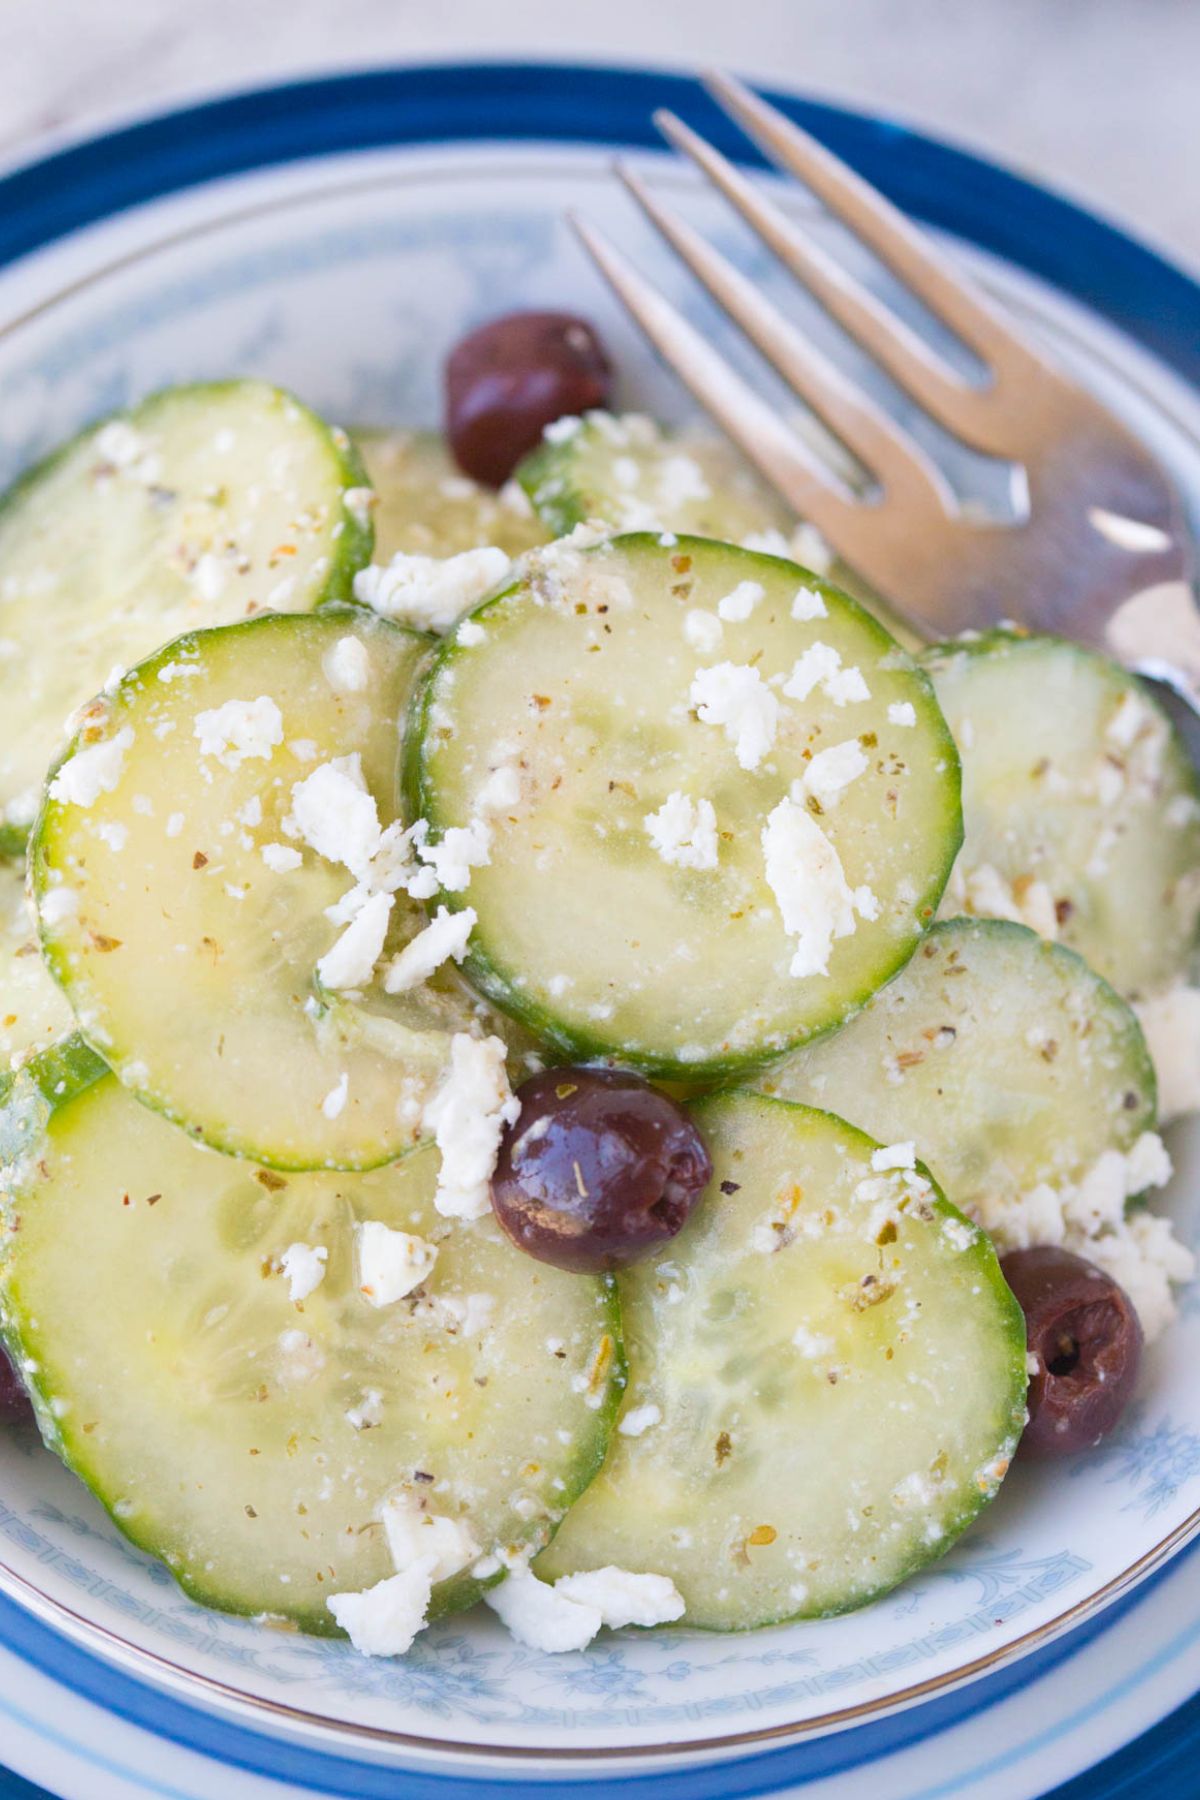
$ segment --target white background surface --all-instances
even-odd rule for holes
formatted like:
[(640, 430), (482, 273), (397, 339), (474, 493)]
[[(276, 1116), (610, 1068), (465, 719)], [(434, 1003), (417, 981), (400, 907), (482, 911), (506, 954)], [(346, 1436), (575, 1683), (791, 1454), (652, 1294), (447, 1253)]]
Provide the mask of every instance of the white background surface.
[(314, 69), (420, 57), (528, 55), (722, 64), (796, 88), (884, 111), (976, 145), (1027, 173), (1073, 192), (1190, 259), (1200, 262), (1200, 4), (1195, 0), (0, 0), (0, 153), (109, 113), (160, 104), (231, 82), (244, 84)]

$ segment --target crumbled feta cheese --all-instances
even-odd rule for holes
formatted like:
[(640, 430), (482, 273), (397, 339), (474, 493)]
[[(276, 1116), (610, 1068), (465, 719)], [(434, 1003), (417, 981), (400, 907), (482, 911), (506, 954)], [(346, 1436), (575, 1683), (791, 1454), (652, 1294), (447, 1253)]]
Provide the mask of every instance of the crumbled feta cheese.
[(431, 844), (422, 842), (417, 846), (419, 858), (432, 869), (440, 887), (447, 892), (461, 892), (469, 885), (471, 868), (488, 864), (490, 860), (491, 829), (483, 819), (476, 819), (464, 827), (451, 827), (445, 830), (438, 842)]
[(275, 748), (283, 742), (283, 720), (279, 707), (269, 696), (261, 695), (252, 701), (231, 700), (216, 708), (200, 712), (194, 720), (194, 734), (199, 743), (201, 756), (211, 756), (228, 770), (235, 771), (250, 758), (269, 760)]
[(325, 657), (323, 665), (327, 679), (335, 690), (346, 693), (359, 693), (366, 690), (370, 677), (370, 663), (367, 649), (360, 639), (347, 635), (339, 639)]
[(765, 596), (765, 588), (758, 582), (744, 580), (718, 602), (717, 608), (718, 618), (728, 623), (743, 622), (749, 619), (757, 606)]
[(433, 1583), (446, 1580), (480, 1557), (481, 1549), (464, 1521), (425, 1511), (411, 1493), (401, 1491), (384, 1502), (379, 1514), (396, 1571), (401, 1572), (417, 1563), (428, 1563)]
[(280, 1271), (289, 1284), (290, 1297), (294, 1304), (301, 1302), (314, 1292), (324, 1279), (329, 1252), (325, 1246), (314, 1246), (299, 1241), (290, 1245), (280, 1257)]
[(380, 1221), (365, 1221), (356, 1226), (359, 1290), (374, 1308), (392, 1305), (426, 1281), (432, 1272), (438, 1256), (438, 1248), (421, 1237), (395, 1230)]
[(684, 1601), (669, 1578), (655, 1574), (629, 1572), (614, 1566), (570, 1574), (556, 1580), (555, 1592), (599, 1612), (603, 1625), (613, 1630), (629, 1626), (650, 1627), (673, 1622), (681, 1618), (685, 1610)]
[(458, 626), (456, 636), (458, 643), (466, 647), (476, 647), (485, 641), (486, 633), (483, 626), (473, 619), (467, 619)]
[(128, 827), (120, 822), (102, 822), (95, 827), (96, 836), (114, 853), (119, 853), (124, 849), (128, 839)]
[(827, 1335), (814, 1332), (806, 1325), (802, 1324), (793, 1332), (792, 1343), (805, 1357), (814, 1360), (831, 1355), (835, 1347), (833, 1339)]
[(827, 608), (823, 598), (817, 590), (806, 586), (799, 589), (794, 597), (791, 608), (791, 617), (798, 622), (808, 622), (827, 617)]
[(503, 579), (510, 565), (507, 553), (497, 548), (484, 546), (444, 559), (400, 553), (385, 567), (373, 566), (359, 572), (354, 579), (354, 596), (382, 616), (434, 632), (444, 632)]
[(914, 728), (917, 721), (915, 706), (910, 702), (904, 701), (889, 703), (887, 710), (887, 716), (889, 723), (902, 728)]
[(871, 1167), (874, 1172), (884, 1172), (897, 1169), (913, 1169), (915, 1165), (915, 1144), (910, 1141), (882, 1147), (873, 1152), (871, 1158)]
[(666, 864), (694, 870), (711, 870), (718, 866), (716, 815), (711, 802), (705, 798), (695, 801), (676, 789), (656, 812), (645, 815), (643, 822), (653, 848)]
[(94, 443), (95, 450), (103, 460), (118, 469), (128, 469), (145, 457), (149, 450), (148, 441), (127, 420), (115, 419), (103, 426), (97, 433)]
[(544, 429), (542, 435), (545, 442), (555, 445), (560, 445), (570, 440), (582, 429), (583, 421), (580, 416), (566, 415), (548, 424)]
[(422, 984), (449, 958), (461, 963), (466, 953), (470, 934), (477, 920), (477, 913), (470, 907), (454, 913), (440, 905), (433, 919), (392, 961), (384, 979), (384, 990), (391, 994), (407, 991)]
[(415, 1563), (402, 1572), (384, 1580), (364, 1592), (332, 1595), (326, 1603), (337, 1624), (349, 1637), (355, 1649), (368, 1657), (393, 1657), (405, 1654), (426, 1624), (432, 1589), (431, 1564)]
[(348, 1098), (349, 1080), (348, 1072), (343, 1071), (337, 1083), (324, 1097), (321, 1108), (324, 1117), (331, 1122), (335, 1121), (343, 1112)]
[(287, 1385), (302, 1386), (315, 1379), (325, 1365), (325, 1356), (319, 1345), (301, 1329), (290, 1329), (280, 1334), (278, 1341), (280, 1356), (278, 1367), (279, 1379)]
[(359, 753), (327, 761), (292, 787), (292, 817), (300, 835), (310, 847), (329, 860), (343, 864), (362, 880), (380, 846), (381, 834), (376, 803), (366, 786)]
[(1134, 1006), (1144, 1034), (1157, 1077), (1159, 1124), (1164, 1125), (1181, 1116), (1200, 1110), (1200, 989), (1181, 983), (1164, 992)]
[(477, 815), (506, 811), (519, 804), (521, 796), (521, 778), (519, 769), (512, 763), (505, 763), (498, 766), (489, 773), (475, 799), (474, 810)]
[(695, 607), (686, 613), (683, 624), (684, 637), (689, 645), (700, 655), (709, 655), (717, 652), (723, 637), (723, 627), (720, 620), (715, 614)]
[(382, 1393), (375, 1389), (366, 1389), (360, 1402), (346, 1411), (345, 1417), (355, 1430), (364, 1431), (376, 1428), (382, 1424), (384, 1416)]
[(303, 860), (302, 854), (292, 847), (279, 843), (269, 843), (261, 847), (262, 862), (273, 872), (280, 873), (290, 872), (302, 866)]
[(442, 1216), (472, 1219), (484, 1216), (489, 1208), (489, 1181), (495, 1165), (504, 1126), (516, 1122), (521, 1105), (510, 1092), (505, 1062), (505, 1046), (499, 1038), (475, 1039), (464, 1033), (456, 1033), (451, 1040), (451, 1068), (442, 1085), (423, 1108), (423, 1126), (433, 1131), (442, 1158), (434, 1204)]
[(618, 1428), (620, 1434), (630, 1437), (640, 1437), (648, 1430), (661, 1422), (662, 1416), (661, 1410), (657, 1404), (648, 1403), (628, 1411), (623, 1417)]
[(78, 751), (62, 764), (50, 784), (49, 793), (51, 799), (86, 808), (92, 806), (101, 794), (114, 792), (121, 778), (125, 756), (134, 741), (133, 729), (125, 725), (113, 738)]
[(785, 931), (797, 940), (789, 972), (797, 978), (826, 973), (833, 940), (853, 934), (855, 929), (854, 900), (836, 850), (808, 809), (785, 797), (773, 809), (761, 834), (767, 879), (778, 904)]
[(698, 671), (691, 684), (689, 699), (703, 723), (724, 727), (740, 766), (748, 771), (757, 768), (774, 744), (779, 714), (779, 704), (756, 668), (727, 661)]
[(322, 986), (331, 991), (362, 988), (369, 984), (384, 946), (394, 899), (391, 894), (372, 894), (360, 908), (332, 947), (317, 963), (317, 975)]
[(229, 568), (221, 559), (211, 552), (205, 552), (198, 559), (191, 573), (191, 581), (198, 598), (210, 604), (217, 602), (225, 591), (228, 581)]
[(869, 760), (857, 739), (850, 739), (822, 750), (812, 757), (797, 785), (800, 791), (796, 798), (813, 797), (824, 811), (835, 805), (844, 790), (868, 769)]
[(487, 1591), (484, 1596), (487, 1605), (497, 1614), (518, 1643), (546, 1653), (561, 1653), (583, 1649), (600, 1631), (603, 1621), (599, 1608), (574, 1601), (554, 1587), (540, 1581), (525, 1567), (517, 1567), (496, 1587)]
[(182, 832), (186, 818), (182, 812), (174, 812), (168, 816), (165, 829), (167, 836), (171, 838), (178, 837)]
[(1129, 749), (1145, 726), (1153, 721), (1153, 716), (1146, 702), (1132, 689), (1126, 689), (1120, 696), (1115, 710), (1105, 726), (1105, 738), (1119, 749)]
[(42, 924), (51, 927), (61, 923), (73, 915), (78, 910), (79, 896), (75, 891), (65, 885), (50, 889), (42, 894), (39, 901), (39, 911)]
[(1122, 1230), (1088, 1241), (1081, 1253), (1107, 1272), (1125, 1289), (1138, 1315), (1147, 1342), (1153, 1342), (1175, 1317), (1176, 1309), (1171, 1286), (1191, 1281), (1197, 1269), (1193, 1253), (1175, 1237), (1170, 1220), (1139, 1210), (1131, 1214)]
[(964, 910), (975, 916), (997, 918), (1024, 924), (1049, 940), (1057, 940), (1058, 922), (1053, 896), (1045, 883), (1028, 876), (1011, 883), (991, 864), (983, 863), (973, 870), (955, 873), (957, 887)]
[(843, 668), (840, 652), (821, 641), (816, 641), (796, 661), (782, 691), (786, 697), (804, 702), (819, 685), (836, 705), (867, 701), (871, 696), (862, 672), (856, 667)]

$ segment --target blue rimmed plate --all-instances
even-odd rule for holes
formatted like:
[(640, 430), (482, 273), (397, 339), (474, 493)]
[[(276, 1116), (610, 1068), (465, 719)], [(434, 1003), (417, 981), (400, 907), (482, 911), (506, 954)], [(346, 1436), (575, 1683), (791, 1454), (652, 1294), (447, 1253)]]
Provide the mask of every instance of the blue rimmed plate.
[[(772, 287), (778, 280), (690, 174), (650, 150), (653, 105), (671, 103), (735, 153), (745, 153), (690, 80), (644, 73), (502, 67), (381, 72), (234, 97), (68, 149), (0, 183), (0, 480), (87, 418), (165, 382), (241, 370), (290, 384), (326, 413), (354, 423), (434, 422), (442, 352), (467, 325), (508, 306), (571, 305), (596, 316), (623, 372), (625, 402), (670, 418), (683, 409), (679, 394), (612, 309), (560, 220), (571, 203), (607, 225), (679, 292), (679, 274), (647, 239), (608, 170), (615, 145), (643, 155), (691, 214)], [(971, 1711), (1013, 1679), (1016, 1659), (1040, 1653), (1162, 1565), (1200, 1524), (1200, 1398), (1189, 1375), (1200, 1349), (1200, 1311), (1187, 1314), (1149, 1360), (1138, 1411), (1110, 1449), (1063, 1471), (1017, 1472), (980, 1528), (943, 1562), (867, 1613), (735, 1639), (674, 1632), (605, 1641), (574, 1657), (542, 1658), (513, 1645), (490, 1617), (438, 1626), (400, 1664), (365, 1663), (344, 1646), (288, 1637), (201, 1611), (183, 1599), (163, 1570), (131, 1550), (58, 1465), (19, 1435), (0, 1442), (0, 1587), (28, 1613), (132, 1682), (224, 1721), (227, 1733), (269, 1734), (291, 1754), (542, 1778), (561, 1771), (680, 1769), (755, 1756), (765, 1744), (854, 1727), (860, 1745), (877, 1717), (928, 1700)], [(909, 208), (948, 234), (986, 282), (1153, 441), (1200, 513), (1200, 407), (1187, 381), (1200, 373), (1189, 324), (1198, 295), (1186, 278), (1098, 221), (1009, 176), (888, 126), (796, 102), (793, 109)], [(1182, 1176), (1173, 1202), (1187, 1236), (1200, 1234), (1200, 1133), (1175, 1140)], [(902, 1730), (920, 1737), (937, 1719), (926, 1706)], [(18, 1636), (18, 1611), (0, 1612), (0, 1641)], [(714, 334), (721, 327), (682, 289), (686, 303)]]

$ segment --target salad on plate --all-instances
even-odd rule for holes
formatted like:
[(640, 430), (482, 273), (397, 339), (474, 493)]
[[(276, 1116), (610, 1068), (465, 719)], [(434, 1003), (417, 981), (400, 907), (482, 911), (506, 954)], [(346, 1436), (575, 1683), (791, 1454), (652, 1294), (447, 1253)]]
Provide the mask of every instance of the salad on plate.
[(0, 1417), (27, 1417), (130, 1537), (202, 1603), (397, 1657), (432, 1620), (485, 1602), (524, 1645), (578, 1651), (607, 1626), (741, 1630), (862, 1607), (944, 1553), (996, 1495), (1014, 1458), (1085, 1453), (1114, 1428), (1194, 1260), (1150, 1198), (1172, 1173), (1159, 1126), (1200, 1106), (1200, 787), (1167, 715), (1144, 683), (1085, 648), (1010, 627), (921, 648), (724, 444), (613, 410), (610, 358), (585, 320), (547, 311), (491, 320), (457, 345), (446, 366), (447, 432), (343, 431), (258, 379), (176, 387), (82, 431), (0, 500), (0, 1124)]

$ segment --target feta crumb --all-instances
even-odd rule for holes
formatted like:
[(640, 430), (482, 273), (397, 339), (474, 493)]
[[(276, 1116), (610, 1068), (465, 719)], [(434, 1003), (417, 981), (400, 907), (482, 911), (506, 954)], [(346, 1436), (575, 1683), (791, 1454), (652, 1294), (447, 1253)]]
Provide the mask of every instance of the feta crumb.
[(436, 632), (445, 632), (462, 614), (475, 606), (506, 575), (511, 561), (502, 549), (482, 546), (445, 559), (400, 553), (385, 567), (373, 566), (359, 572), (354, 579), (355, 597), (384, 617)]
[(280, 1257), (280, 1271), (289, 1284), (290, 1299), (295, 1303), (303, 1302), (324, 1280), (329, 1253), (325, 1246), (314, 1246), (299, 1241), (290, 1245)]
[(683, 624), (684, 637), (687, 642), (698, 654), (709, 655), (717, 652), (723, 637), (723, 627), (720, 620), (715, 614), (695, 607), (686, 613)]
[(516, 1122), (521, 1105), (510, 1092), (505, 1062), (505, 1046), (499, 1038), (475, 1039), (464, 1033), (455, 1033), (451, 1042), (451, 1069), (442, 1084), (423, 1109), (422, 1124), (434, 1133), (442, 1158), (434, 1204), (442, 1216), (472, 1219), (483, 1217), (489, 1209), (489, 1182), (496, 1163), (503, 1127)]
[[(813, 1360), (828, 1356), (834, 1351), (835, 1345), (832, 1338), (824, 1334), (814, 1332), (807, 1326), (802, 1324), (793, 1332), (792, 1343), (805, 1357)], [(761, 1230), (759, 1226), (756, 1231)]]
[(113, 738), (78, 751), (62, 764), (50, 784), (49, 794), (52, 799), (86, 808), (92, 806), (102, 793), (110, 793), (115, 790), (121, 778), (126, 753), (134, 741), (134, 731), (126, 725)]
[(703, 723), (724, 727), (740, 767), (749, 771), (757, 768), (774, 744), (778, 724), (779, 704), (755, 667), (725, 662), (698, 671), (691, 684), (689, 699)]
[(629, 1572), (613, 1565), (594, 1570), (561, 1576), (555, 1584), (555, 1592), (599, 1612), (603, 1625), (612, 1630), (629, 1626), (650, 1627), (676, 1621), (684, 1615), (685, 1604), (671, 1580), (663, 1575)]
[(474, 819), (466, 827), (450, 827), (444, 831), (439, 841), (432, 844), (422, 842), (417, 845), (418, 855), (432, 870), (440, 887), (447, 892), (461, 892), (469, 885), (471, 868), (488, 864), (490, 860), (491, 829), (483, 819)]
[(95, 827), (96, 836), (114, 853), (122, 852), (128, 840), (128, 827), (120, 822), (102, 822)]
[(580, 416), (566, 415), (552, 422), (545, 427), (542, 434), (543, 441), (555, 445), (559, 445), (569, 441), (582, 429), (583, 421)]
[(1159, 1123), (1164, 1126), (1177, 1118), (1200, 1109), (1200, 989), (1181, 983), (1158, 995), (1135, 1004), (1134, 1008), (1142, 1028), (1157, 1076)]
[(800, 701), (805, 701), (817, 687), (821, 688), (837, 706), (869, 700), (870, 692), (860, 670), (853, 666), (844, 669), (840, 652), (821, 641), (816, 641), (797, 659), (782, 689), (785, 696)]
[(963, 910), (975, 916), (999, 918), (1023, 924), (1053, 942), (1058, 937), (1058, 921), (1053, 897), (1046, 883), (1027, 876), (1010, 883), (992, 864), (984, 863), (957, 878), (961, 890)]
[(205, 552), (197, 560), (191, 574), (191, 582), (199, 599), (211, 604), (219, 601), (225, 591), (228, 581), (228, 567), (220, 558), (211, 552)]
[(194, 720), (194, 734), (199, 743), (201, 756), (213, 756), (226, 770), (235, 771), (250, 758), (270, 759), (275, 748), (283, 742), (283, 719), (278, 706), (269, 696), (261, 695), (252, 701), (231, 700), (216, 708), (200, 712)]
[(518, 1643), (546, 1653), (561, 1653), (584, 1649), (600, 1631), (603, 1621), (599, 1608), (574, 1601), (554, 1587), (540, 1581), (525, 1567), (517, 1567), (510, 1572), (504, 1581), (484, 1594), (485, 1603), (497, 1614)]
[(380, 1308), (394, 1304), (429, 1278), (438, 1257), (438, 1247), (418, 1236), (395, 1230), (380, 1221), (368, 1221), (357, 1224), (356, 1231), (359, 1290), (373, 1307)]
[(347, 1409), (345, 1416), (347, 1420), (356, 1431), (364, 1431), (376, 1428), (382, 1424), (384, 1416), (382, 1393), (375, 1389), (365, 1389), (361, 1400), (357, 1405)]
[(348, 1098), (349, 1078), (348, 1072), (343, 1071), (337, 1083), (325, 1096), (322, 1102), (321, 1109), (324, 1117), (331, 1122), (335, 1121), (343, 1112)]
[(418, 1563), (360, 1593), (347, 1593), (330, 1596), (327, 1605), (337, 1624), (349, 1637), (355, 1649), (368, 1657), (393, 1657), (405, 1654), (425, 1625), (432, 1592), (431, 1564)]
[(365, 785), (359, 753), (327, 761), (292, 787), (292, 817), (302, 839), (319, 854), (350, 869), (361, 880), (382, 843), (377, 804)]
[(316, 973), (322, 986), (331, 991), (361, 988), (369, 984), (384, 946), (394, 899), (391, 894), (372, 894), (362, 906), (329, 951), (318, 961)]
[(808, 622), (827, 617), (827, 607), (820, 593), (814, 589), (806, 586), (799, 589), (794, 597), (791, 608), (791, 617), (798, 622)]
[(425, 1511), (411, 1493), (401, 1491), (384, 1502), (379, 1515), (383, 1525), (390, 1553), (397, 1572), (402, 1572), (415, 1564), (429, 1563), (432, 1582), (436, 1583), (449, 1578), (480, 1557), (481, 1549), (466, 1524), (461, 1520)]
[(785, 931), (797, 940), (789, 970), (795, 979), (826, 973), (833, 941), (855, 932), (854, 900), (836, 850), (812, 815), (790, 798), (784, 798), (772, 811), (761, 834), (767, 881), (778, 903)]
[(643, 822), (653, 848), (666, 864), (700, 871), (715, 869), (718, 863), (716, 816), (711, 802), (705, 798), (695, 801), (681, 791), (672, 792), (657, 811), (644, 816)]
[(325, 1356), (319, 1345), (301, 1329), (291, 1329), (280, 1334), (278, 1341), (280, 1356), (278, 1367), (279, 1379), (287, 1385), (303, 1386), (317, 1377), (325, 1365)]
[(174, 812), (168, 816), (165, 829), (167, 837), (178, 837), (182, 832), (186, 818), (182, 812)]
[(648, 1430), (661, 1422), (662, 1412), (657, 1404), (648, 1403), (639, 1407), (633, 1408), (624, 1415), (618, 1428), (620, 1434), (630, 1437), (640, 1437)]
[(506, 811), (519, 804), (521, 796), (521, 781), (519, 769), (513, 763), (504, 763), (492, 770), (481, 787), (475, 799), (474, 810), (477, 815)]
[(75, 891), (65, 886), (58, 886), (47, 891), (41, 895), (38, 908), (42, 923), (51, 927), (61, 923), (73, 915), (78, 910), (79, 896)]
[(466, 647), (476, 647), (485, 641), (486, 635), (484, 627), (473, 619), (467, 619), (458, 626), (456, 636), (458, 643)]
[(324, 658), (323, 667), (331, 686), (340, 693), (362, 693), (368, 686), (370, 675), (370, 661), (365, 645), (357, 638), (348, 635), (340, 638)]
[(914, 728), (917, 721), (915, 706), (910, 702), (904, 701), (889, 703), (887, 710), (887, 718), (890, 723), (900, 728)]
[(810, 794), (824, 810), (835, 805), (844, 790), (867, 770), (870, 762), (860, 743), (854, 738), (821, 750), (810, 760), (798, 784), (800, 791), (798, 799)]
[(896, 1169), (913, 1169), (915, 1165), (915, 1143), (908, 1141), (879, 1148), (871, 1154), (871, 1167), (874, 1172), (884, 1172)]
[(290, 846), (273, 842), (261, 847), (261, 857), (267, 868), (276, 873), (290, 872), (302, 866), (303, 858), (300, 852)]
[(460, 964), (467, 952), (469, 936), (477, 920), (477, 913), (470, 907), (454, 913), (440, 905), (433, 919), (392, 961), (384, 979), (384, 990), (390, 994), (405, 992), (424, 983), (441, 965), (451, 958)]
[(758, 582), (746, 580), (737, 584), (735, 588), (718, 602), (717, 611), (719, 619), (726, 622), (744, 622), (751, 617), (755, 609), (765, 596), (765, 588)]

